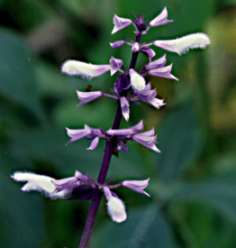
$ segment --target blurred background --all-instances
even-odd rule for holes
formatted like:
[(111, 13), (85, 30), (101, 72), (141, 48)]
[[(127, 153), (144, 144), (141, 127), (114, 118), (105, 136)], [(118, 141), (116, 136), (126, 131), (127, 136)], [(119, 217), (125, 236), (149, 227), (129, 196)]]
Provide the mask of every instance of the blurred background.
[[(91, 248), (157, 248), (170, 248), (174, 247), (199, 248), (211, 247), (222, 248), (236, 247), (236, 69), (236, 0), (200, 0), (196, 1), (182, 0), (39, 0), (0, 0), (0, 248), (70, 248), (77, 247), (87, 212), (88, 203), (75, 201), (50, 201), (38, 194), (25, 194), (20, 191), (20, 186), (13, 182), (8, 176), (16, 170), (32, 171), (59, 178), (71, 176), (76, 169), (96, 177), (102, 156), (103, 143), (96, 152), (89, 152), (85, 150), (87, 142), (80, 142), (67, 146), (68, 139), (65, 134), (64, 127), (79, 128), (85, 123), (99, 127), (109, 128), (114, 115), (115, 103), (109, 100), (101, 100), (80, 108), (75, 93), (76, 89), (85, 90), (89, 84), (96, 90), (103, 89), (109, 91), (115, 79), (106, 76), (90, 81), (65, 77), (60, 72), (60, 66), (65, 59), (72, 58), (97, 63), (107, 63), (111, 55), (123, 58), (127, 65), (130, 59), (130, 52), (128, 48), (112, 50), (108, 42), (123, 38), (133, 39), (133, 32), (131, 27), (111, 37), (113, 13), (132, 19), (141, 14), (148, 20), (156, 16), (164, 6), (168, 6), (170, 18), (176, 20), (173, 24), (152, 30), (145, 39), (172, 38), (193, 32), (202, 31), (209, 33), (212, 43), (209, 49), (202, 51), (194, 51), (180, 57), (168, 53), (168, 61), (174, 64), (174, 74), (180, 78), (179, 82), (151, 78), (152, 83), (158, 90), (158, 94), (167, 101), (167, 106), (158, 112), (146, 105), (135, 106), (132, 110), (131, 123), (144, 119), (147, 128), (156, 127), (158, 135), (158, 145), (162, 152), (159, 156), (135, 144), (130, 144), (129, 154), (122, 154), (117, 158), (113, 158), (109, 177), (114, 182), (124, 179), (141, 179), (147, 177), (151, 178), (150, 199), (125, 190), (117, 192), (125, 200), (128, 210), (128, 219), (126, 223), (118, 225), (112, 223), (106, 213), (104, 201), (100, 209)], [(163, 54), (157, 50), (158, 56)]]

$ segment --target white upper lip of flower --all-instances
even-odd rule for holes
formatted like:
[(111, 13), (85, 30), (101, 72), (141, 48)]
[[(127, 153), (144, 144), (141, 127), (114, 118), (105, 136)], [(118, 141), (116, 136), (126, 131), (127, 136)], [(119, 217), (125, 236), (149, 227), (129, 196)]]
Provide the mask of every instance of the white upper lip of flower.
[(129, 71), (131, 84), (135, 89), (140, 91), (144, 89), (146, 85), (146, 83), (144, 77), (142, 76), (133, 69), (129, 69), (131, 70)]
[(39, 175), (33, 173), (23, 172), (17, 172), (13, 174), (12, 177), (15, 181), (22, 182), (26, 182), (26, 184), (22, 187), (22, 191), (30, 191), (34, 190), (47, 193), (49, 194), (54, 192), (56, 190), (55, 179), (52, 178), (47, 176)]

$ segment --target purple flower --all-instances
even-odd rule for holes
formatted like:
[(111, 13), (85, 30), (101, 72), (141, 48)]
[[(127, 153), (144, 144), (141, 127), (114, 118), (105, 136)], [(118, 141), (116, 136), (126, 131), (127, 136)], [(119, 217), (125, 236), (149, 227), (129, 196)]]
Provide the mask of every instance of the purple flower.
[(130, 139), (132, 136), (138, 132), (142, 131), (144, 127), (143, 121), (138, 122), (136, 125), (135, 125), (129, 128), (119, 129), (109, 129), (106, 133), (107, 135), (112, 136), (117, 136), (122, 138), (126, 138)]
[(155, 60), (150, 62), (146, 65), (145, 64), (145, 69), (147, 70), (151, 70), (159, 68), (165, 66), (166, 62), (167, 62), (166, 55), (163, 55), (163, 56)]
[(132, 24), (132, 20), (131, 20), (127, 18), (123, 18), (116, 15), (114, 15), (113, 20), (113, 25), (114, 25), (113, 29), (111, 33), (114, 34), (123, 29), (127, 27)]
[(150, 197), (150, 196), (145, 190), (148, 186), (150, 179), (145, 179), (147, 180), (126, 180), (121, 183), (122, 186), (134, 191), (145, 195)]
[(134, 95), (141, 101), (145, 102), (151, 105), (155, 108), (158, 109), (165, 105), (164, 100), (157, 98), (157, 93), (155, 89), (151, 89), (151, 85), (150, 83), (145, 86), (145, 88), (141, 91), (134, 91)]
[(149, 26), (152, 27), (156, 27), (160, 26), (173, 22), (173, 20), (169, 20), (168, 17), (168, 12), (166, 6), (159, 15), (149, 22)]
[(80, 101), (80, 104), (83, 105), (93, 101), (102, 96), (103, 96), (103, 93), (100, 91), (84, 92), (79, 91), (77, 90), (76, 92), (78, 97)]
[(127, 43), (123, 40), (118, 40), (114, 42), (112, 42), (111, 41), (110, 46), (115, 49), (115, 48), (119, 48), (126, 44)]
[(179, 81), (178, 80), (178, 78), (174, 76), (171, 72), (172, 72), (172, 68), (173, 66), (172, 64), (167, 66), (166, 66), (150, 70), (148, 72), (149, 75), (157, 77), (170, 79), (175, 80)]
[(103, 188), (104, 194), (107, 201), (107, 209), (108, 213), (113, 221), (119, 223), (124, 222), (127, 218), (127, 216), (125, 206), (122, 200), (115, 194), (109, 189), (110, 188), (106, 186), (104, 187)]
[(125, 120), (128, 121), (129, 119), (130, 113), (129, 102), (126, 97), (121, 97), (120, 100), (120, 107), (121, 105), (122, 114)]
[(72, 129), (66, 128), (67, 135), (70, 137), (70, 143), (74, 142), (83, 138), (87, 138), (93, 140), (88, 148), (88, 150), (92, 150), (96, 149), (96, 148), (99, 143), (100, 138), (104, 138), (106, 137), (102, 129), (92, 128), (86, 125), (85, 125), (83, 129)]
[(156, 54), (154, 50), (152, 49), (147, 45), (142, 45), (140, 50), (143, 54), (147, 56), (150, 61), (156, 56)]
[(156, 137), (154, 129), (141, 133), (136, 133), (138, 134), (133, 135), (132, 139), (138, 143), (146, 147), (147, 148), (152, 150), (158, 153), (160, 153), (160, 151), (157, 147), (156, 145), (157, 137)]
[(117, 58), (111, 57), (110, 61), (111, 69), (111, 75), (113, 75), (118, 71), (120, 71), (123, 65), (123, 61), (122, 60)]
[(123, 140), (125, 141), (129, 140), (133, 140), (149, 149), (159, 153), (161, 151), (157, 148), (156, 143), (157, 137), (156, 137), (154, 129), (144, 132), (140, 132), (143, 130), (144, 126), (142, 121), (141, 121), (134, 126), (129, 128), (123, 129), (111, 129), (106, 132), (107, 135), (114, 137), (114, 136), (118, 138), (118, 140)]
[[(89, 177), (85, 175), (78, 171), (77, 171), (73, 177), (66, 178), (58, 180), (47, 176), (41, 175), (36, 174), (28, 172), (16, 172), (11, 176), (14, 181), (21, 182), (25, 182), (22, 188), (22, 191), (27, 192), (32, 191), (36, 191), (41, 192), (51, 199), (65, 199), (73, 197), (74, 193), (79, 199), (90, 199), (92, 191), (97, 190), (96, 183)], [(83, 190), (86, 186), (87, 192), (83, 192)]]
[(196, 34), (192, 34), (184, 36), (183, 37), (171, 40), (157, 40), (153, 42), (154, 45), (161, 48), (171, 52), (177, 53), (177, 54), (181, 55), (187, 52), (191, 49), (202, 48), (202, 49), (207, 47), (210, 43), (210, 39), (209, 38), (206, 34), (202, 33), (194, 33)]

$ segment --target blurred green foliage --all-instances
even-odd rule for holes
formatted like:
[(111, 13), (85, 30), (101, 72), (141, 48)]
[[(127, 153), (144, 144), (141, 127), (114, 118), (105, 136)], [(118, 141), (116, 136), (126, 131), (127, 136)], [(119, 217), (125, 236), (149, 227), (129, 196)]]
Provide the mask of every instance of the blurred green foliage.
[(159, 94), (169, 104), (158, 113), (147, 106), (135, 106), (132, 112), (132, 123), (144, 117), (148, 127), (156, 126), (159, 137), (159, 146), (162, 152), (159, 156), (134, 144), (130, 146), (130, 152), (113, 159), (109, 179), (116, 181), (126, 178), (136, 178), (151, 177), (150, 200), (125, 191), (119, 192), (126, 202), (129, 214), (128, 222), (120, 225), (112, 224), (105, 212), (105, 206), (101, 207), (91, 246), (93, 248), (113, 247), (118, 248), (152, 248), (157, 247), (166, 248), (179, 247), (198, 248), (213, 247), (226, 248), (235, 247), (236, 215), (236, 87), (235, 83), (236, 49), (236, 4), (235, 0), (201, 0), (197, 1), (181, 0), (56, 0), (52, 1), (46, 0), (37, 1), (27, 0), (0, 0), (0, 7), (0, 189), (0, 248), (31, 248), (76, 247), (84, 224), (88, 203), (73, 201), (50, 201), (37, 194), (23, 194), (10, 178), (10, 174), (16, 170), (29, 170), (60, 178), (71, 175), (77, 169), (96, 177), (101, 161), (103, 145), (95, 152), (85, 152), (86, 142), (66, 146), (67, 138), (64, 132), (64, 126), (79, 127), (86, 123), (107, 128), (111, 125), (115, 104), (105, 100), (80, 108), (76, 102), (75, 89), (84, 89), (90, 84), (96, 89), (110, 89), (114, 79), (107, 76), (88, 82), (80, 79), (61, 76), (60, 65), (66, 58), (75, 58), (96, 63), (105, 63), (112, 54), (123, 58), (127, 64), (131, 56), (127, 49), (112, 51), (109, 45), (109, 41), (125, 37), (131, 40), (130, 28), (111, 38), (112, 18), (114, 13), (131, 18), (141, 14), (148, 20), (156, 15), (164, 6), (168, 6), (170, 16), (176, 21), (171, 25), (153, 30), (145, 39), (149, 40), (159, 37), (171, 38), (192, 32), (203, 31), (208, 32), (213, 43), (208, 51), (196, 51), (182, 57), (170, 55), (168, 60), (174, 63), (175, 73), (182, 80), (177, 83), (164, 80), (151, 79)]

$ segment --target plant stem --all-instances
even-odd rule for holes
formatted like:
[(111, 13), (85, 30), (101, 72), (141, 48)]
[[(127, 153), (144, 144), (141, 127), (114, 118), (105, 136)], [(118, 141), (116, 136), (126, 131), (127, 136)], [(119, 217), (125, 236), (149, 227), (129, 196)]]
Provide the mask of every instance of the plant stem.
[[(101, 199), (101, 195), (100, 193), (96, 195), (96, 196), (92, 201), (92, 202), (88, 211), (87, 219), (85, 225), (82, 236), (80, 241), (79, 248), (87, 248), (93, 229), (95, 222), (96, 215), (100, 204)], [(100, 184), (104, 184), (107, 176), (112, 156), (113, 148), (114, 148), (116, 144), (115, 142), (111, 140), (106, 142), (103, 158), (100, 171), (98, 177), (97, 182)], [(118, 129), (120, 126), (122, 119), (122, 113), (119, 101), (117, 101), (117, 108), (115, 117), (113, 122), (112, 129)], [(138, 52), (132, 53), (132, 55), (131, 60), (129, 68), (134, 68), (136, 64), (138, 56)], [(136, 42), (139, 42), (141, 39), (141, 33), (137, 33), (139, 34), (136, 34)]]

